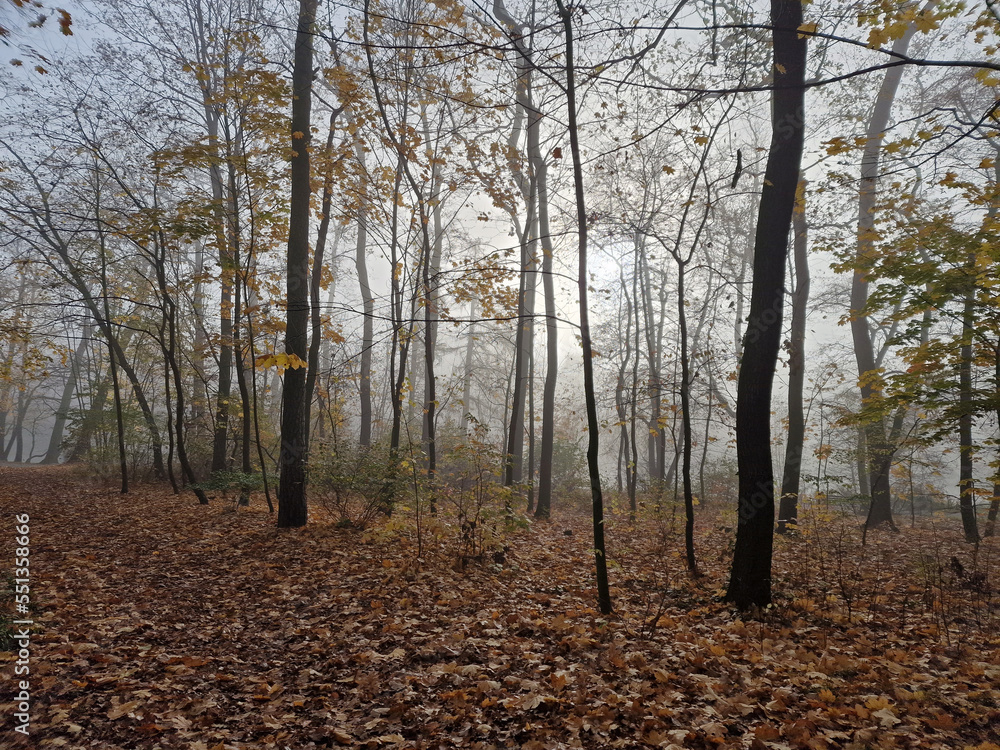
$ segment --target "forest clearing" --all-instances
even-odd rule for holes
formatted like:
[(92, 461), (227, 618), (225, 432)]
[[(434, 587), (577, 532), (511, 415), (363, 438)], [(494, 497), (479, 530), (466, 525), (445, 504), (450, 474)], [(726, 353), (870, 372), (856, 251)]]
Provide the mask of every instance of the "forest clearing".
[[(611, 513), (607, 524), (614, 612), (607, 617), (596, 610), (588, 516), (564, 515), (504, 534), (500, 551), (457, 571), (455, 534), (429, 531), (419, 560), (412, 518), (391, 529), (382, 522), (365, 531), (339, 527), (320, 509), (305, 529), (277, 530), (261, 501), (235, 511), (231, 504), (196, 505), (159, 487), (138, 487), (129, 497), (87, 481), (69, 468), (0, 468), (0, 506), (32, 516), (32, 736), (4, 733), (2, 746), (75, 749), (432, 748), (903, 748), (995, 750), (1000, 726), (1000, 651), (996, 537), (986, 540), (975, 555), (953, 523), (921, 518), (919, 528), (872, 532), (862, 549), (859, 524), (841, 517), (805, 518), (797, 534), (778, 537), (775, 550), (775, 602), (767, 611), (743, 617), (722, 601), (734, 514), (711, 504), (696, 526), (703, 576), (693, 579), (684, 570), (683, 541), (668, 512), (630, 523), (627, 514)], [(11, 515), (3, 514), (0, 535), (12, 536)]]

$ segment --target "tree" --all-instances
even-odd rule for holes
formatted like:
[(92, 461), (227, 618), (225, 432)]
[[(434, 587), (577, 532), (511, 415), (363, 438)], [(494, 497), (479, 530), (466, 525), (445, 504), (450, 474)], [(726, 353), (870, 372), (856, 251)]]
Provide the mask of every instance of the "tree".
[(602, 614), (610, 614), (612, 607), (607, 571), (603, 499), (599, 466), (599, 425), (596, 402), (593, 365), (594, 354), (589, 325), (587, 255), (588, 221), (584, 188), (577, 108), (574, 57), (573, 7), (564, 5), (563, 0), (555, 0), (564, 30), (566, 55), (565, 67), (569, 138), (572, 158), (578, 239), (578, 284), (581, 341), (584, 377), (584, 394), (587, 415), (588, 447), (587, 454), (592, 503), (595, 563), (599, 605)]
[(810, 282), (807, 247), (806, 194), (806, 180), (800, 180), (793, 217), (793, 253), (795, 284), (792, 294), (791, 329), (788, 344), (788, 427), (778, 515), (778, 531), (783, 534), (789, 525), (796, 525), (800, 488), (802, 457), (805, 432), (805, 420), (803, 410), (803, 391), (805, 372), (805, 345), (806, 319)]
[(737, 537), (726, 600), (742, 608), (768, 605), (771, 600), (771, 567), (774, 515), (774, 490), (769, 431), (772, 384), (780, 345), (786, 257), (804, 141), (806, 40), (799, 30), (803, 20), (802, 3), (797, 0), (770, 0), (773, 49), (772, 133), (755, 232), (752, 294), (738, 382), (737, 413), (737, 445), (739, 485)]
[(306, 374), (303, 366), (308, 358), (310, 251), (309, 233), (311, 184), (309, 147), (311, 140), (311, 101), (313, 70), (313, 32), (319, 0), (300, 0), (299, 5), (292, 77), (291, 156), (291, 191), (286, 274), (286, 321), (285, 352), (292, 366), (285, 371), (283, 382), (279, 488), (278, 495), (278, 526), (282, 528), (303, 526), (307, 523), (306, 470), (309, 422), (306, 395)]
[[(863, 267), (870, 262), (874, 249), (875, 202), (881, 150), (893, 103), (903, 72), (902, 66), (887, 71), (877, 95), (874, 109), (868, 124), (864, 149), (861, 161), (861, 179), (858, 202), (858, 224), (855, 268), (851, 289), (851, 329), (858, 370), (858, 382), (863, 405), (879, 400), (882, 389), (868, 317), (863, 312), (867, 303), (869, 284)], [(866, 528), (874, 528), (884, 524), (895, 529), (892, 517), (890, 485), (890, 472), (894, 451), (891, 434), (887, 434), (885, 421), (878, 419), (866, 423), (865, 438), (871, 495), (871, 505), (865, 524)], [(905, 27), (905, 32), (892, 44), (893, 55), (904, 55), (917, 29), (915, 20)]]

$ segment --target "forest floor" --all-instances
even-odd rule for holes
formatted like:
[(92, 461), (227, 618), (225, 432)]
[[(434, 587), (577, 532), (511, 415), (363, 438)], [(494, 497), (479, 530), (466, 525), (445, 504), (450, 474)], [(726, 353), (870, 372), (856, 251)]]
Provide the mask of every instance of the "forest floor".
[[(248, 749), (354, 747), (377, 748), (931, 748), (997, 750), (1000, 742), (1000, 543), (988, 539), (977, 550), (961, 541), (957, 518), (924, 519), (922, 527), (870, 534), (863, 549), (856, 522), (812, 515), (798, 534), (775, 541), (775, 606), (751, 618), (720, 602), (732, 543), (732, 514), (700, 506), (696, 542), (703, 575), (693, 579), (684, 570), (677, 516), (630, 521), (616, 514), (607, 521), (615, 614), (605, 618), (596, 611), (589, 519), (578, 512), (508, 534), (506, 553), (459, 568), (452, 536), (423, 527), (419, 559), (415, 528), (342, 529), (320, 512), (306, 529), (277, 531), (261, 500), (238, 512), (220, 500), (208, 506), (148, 485), (124, 497), (65, 468), (2, 468), (0, 472), (0, 543), (9, 587), (16, 513), (31, 514), (30, 738), (12, 731), (13, 704), (1, 701), (0, 747)], [(3, 666), (4, 695), (13, 696), (12, 654)]]

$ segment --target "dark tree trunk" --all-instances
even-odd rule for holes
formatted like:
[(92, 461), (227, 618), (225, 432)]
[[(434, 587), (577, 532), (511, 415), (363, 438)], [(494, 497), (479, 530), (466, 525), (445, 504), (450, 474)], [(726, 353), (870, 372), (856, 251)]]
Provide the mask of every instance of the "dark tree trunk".
[(739, 375), (736, 426), (739, 477), (738, 528), (730, 581), (725, 599), (742, 608), (767, 605), (771, 600), (771, 570), (774, 516), (774, 483), (770, 445), (770, 414), (772, 385), (780, 344), (785, 269), (789, 235), (803, 148), (806, 42), (797, 32), (803, 18), (800, 0), (771, 0), (774, 84), (772, 96), (772, 135), (759, 208), (755, 239), (752, 295)]
[[(290, 210), (286, 270), (287, 303), (285, 348), (287, 353), (305, 363), (308, 357), (309, 302), (308, 291), (309, 281), (310, 163), (309, 152), (313, 46), (313, 29), (319, 0), (300, 0), (295, 44), (292, 83), (293, 92), (290, 145), (292, 149)], [(300, 366), (286, 370), (283, 381), (279, 489), (278, 487), (278, 528), (303, 527), (307, 520), (306, 477), (308, 414), (306, 399), (306, 371)]]
[(793, 244), (794, 266), (796, 283), (792, 298), (792, 312), (788, 354), (789, 369), (788, 392), (788, 428), (778, 518), (778, 531), (784, 534), (787, 525), (797, 524), (797, 515), (805, 425), (803, 403), (803, 392), (805, 365), (804, 350), (807, 308), (810, 280), (807, 251), (807, 225), (805, 211), (805, 180), (800, 180), (798, 189), (799, 193), (793, 215)]
[(596, 403), (593, 367), (593, 351), (589, 324), (587, 254), (588, 229), (577, 114), (572, 13), (574, 8), (565, 6), (561, 0), (555, 0), (563, 23), (566, 41), (566, 89), (570, 145), (573, 162), (574, 187), (578, 228), (578, 283), (580, 324), (588, 434), (588, 465), (592, 499), (595, 561), (599, 608), (603, 614), (610, 614), (612, 607), (607, 570), (602, 487), (599, 470), (599, 426)]
[(548, 210), (547, 166), (540, 152), (533, 157), (537, 189), (538, 211), (540, 243), (542, 248), (542, 281), (546, 323), (546, 366), (542, 397), (542, 420), (537, 503), (535, 513), (535, 518), (549, 518), (551, 511), (552, 485), (552, 460), (554, 445), (555, 399), (558, 376), (558, 332), (553, 273), (553, 250)]
[(522, 482), (523, 474), (524, 423), (528, 376), (529, 343), (531, 339), (532, 322), (530, 309), (534, 305), (528, 301), (529, 290), (533, 293), (534, 285), (529, 283), (529, 276), (534, 273), (534, 235), (535, 228), (534, 205), (534, 189), (528, 199), (528, 213), (520, 243), (521, 249), (516, 331), (512, 403), (508, 428), (504, 480), (504, 486), (511, 487)]
[[(166, 421), (167, 443), (167, 452), (166, 463), (167, 477), (172, 489), (173, 494), (180, 495), (180, 486), (174, 473), (174, 453), (175, 449), (174, 430), (174, 421), (168, 416), (173, 414), (172, 385), (172, 373), (170, 368), (165, 365), (163, 374), (164, 380), (164, 405), (168, 417)], [(161, 342), (164, 338), (166, 325), (162, 317), (159, 332)]]
[(123, 412), (121, 394), (116, 357), (113, 347), (109, 346), (109, 368), (113, 392), (116, 422), (116, 430), (120, 480), (120, 493), (126, 495), (129, 491), (129, 482), (126, 447), (125, 442)]
[(535, 506), (535, 476), (536, 444), (535, 421), (535, 362), (534, 347), (529, 348), (528, 403), (527, 422), (528, 456), (526, 476), (524, 480), (527, 485), (528, 502), (527, 507), (527, 514), (533, 514)]
[[(390, 368), (392, 420), (390, 432), (390, 462), (394, 467), (400, 445), (401, 435), (403, 389), (405, 385), (410, 342), (412, 338), (413, 322), (412, 313), (409, 330), (404, 330), (403, 311), (403, 292), (401, 287), (399, 274), (393, 273), (391, 279), (391, 300), (393, 329), (391, 345)], [(398, 243), (398, 208), (400, 200), (400, 186), (402, 178), (402, 157), (397, 160), (394, 182), (392, 211), (391, 213), (390, 264), (394, 270), (399, 262)]]
[[(436, 466), (436, 443), (437, 385), (435, 369), (439, 319), (439, 281), (441, 257), (443, 251), (444, 233), (442, 219), (442, 204), (444, 197), (441, 192), (442, 179), (439, 163), (435, 162), (431, 170), (431, 185), (428, 203), (432, 215), (427, 218), (423, 204), (421, 210), (425, 246), (424, 287), (424, 345), (424, 400), (427, 417), (424, 421), (422, 429), (422, 441), (428, 456), (429, 474), (433, 476)], [(424, 130), (427, 143), (431, 143), (430, 129), (423, 112), (420, 117), (424, 123)], [(432, 495), (431, 508), (437, 509)], [(433, 240), (430, 234), (431, 223), (433, 227)]]
[(685, 511), (685, 539), (686, 563), (689, 571), (695, 572), (697, 568), (694, 546), (694, 505), (691, 477), (692, 429), (690, 408), (690, 378), (688, 358), (688, 336), (685, 303), (685, 263), (678, 261), (678, 285), (677, 289), (678, 309), (678, 320), (680, 343), (681, 382), (680, 386), (682, 429), (682, 481)]
[[(984, 535), (988, 537), (994, 536), (995, 532), (997, 519), (1000, 514), (1000, 469), (998, 469), (998, 473), (994, 479), (993, 490), (993, 496), (990, 501), (990, 505), (987, 517), (987, 523), (984, 530)], [(994, 362), (995, 368), (994, 379), (996, 391), (1000, 392), (1000, 340), (998, 340), (994, 353)], [(997, 417), (1000, 421), (1000, 407), (997, 410)], [(997, 452), (1000, 453), (1000, 447)]]

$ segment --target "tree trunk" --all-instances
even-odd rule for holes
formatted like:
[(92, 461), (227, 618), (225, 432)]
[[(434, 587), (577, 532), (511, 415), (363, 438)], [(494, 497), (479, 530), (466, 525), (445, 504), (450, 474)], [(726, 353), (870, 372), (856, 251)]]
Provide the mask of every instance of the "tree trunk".
[(476, 316), (477, 300), (474, 296), (470, 302), (470, 310), (469, 314), (470, 322), (469, 329), (466, 335), (466, 341), (464, 361), (462, 403), (463, 412), (462, 420), (465, 442), (469, 439), (472, 420), (471, 410), (473, 361), (476, 333)]
[[(321, 289), (326, 247), (330, 225), (332, 205), (333, 169), (332, 152), (336, 120), (339, 110), (331, 112), (325, 150), (325, 160), (320, 223), (318, 229), (309, 288), (311, 336), (309, 342), (305, 389), (306, 429), (305, 435), (307, 451), (310, 438), (311, 426), (312, 405), (320, 368), (320, 354), (323, 337), (321, 307)], [(336, 256), (341, 230), (335, 232), (332, 255)]]
[[(242, 333), (243, 299), (246, 287), (241, 250), (242, 240), (238, 209), (238, 195), (234, 163), (230, 158), (228, 167), (229, 171), (229, 190), (232, 207), (233, 227), (232, 253), (234, 266), (233, 285), (234, 296), (232, 344), (241, 403), (241, 471), (245, 476), (253, 473), (251, 458), (252, 428), (251, 396), (246, 375), (247, 366)], [(241, 489), (238, 503), (242, 506), (248, 506), (250, 502), (249, 490)]]
[(690, 393), (690, 378), (688, 358), (688, 336), (685, 303), (685, 264), (678, 261), (678, 276), (677, 297), (680, 346), (681, 379), (680, 388), (682, 428), (682, 479), (685, 510), (685, 545), (687, 569), (693, 573), (697, 570), (694, 546), (694, 510), (691, 474), (692, 435)]
[[(868, 318), (863, 312), (868, 300), (867, 268), (874, 262), (876, 232), (874, 215), (881, 146), (903, 70), (902, 66), (888, 69), (878, 92), (873, 113), (868, 125), (862, 159), (859, 197), (857, 246), (851, 292), (851, 328), (859, 377), (862, 406), (870, 404), (881, 396), (881, 387)], [(873, 420), (865, 426), (866, 449), (870, 470), (871, 504), (865, 528), (874, 528), (884, 524), (895, 530), (892, 517), (889, 473), (895, 448), (887, 440), (885, 424), (882, 420)], [(903, 56), (917, 27), (912, 22), (904, 34), (893, 43), (892, 52)]]
[(534, 273), (534, 247), (535, 243), (534, 188), (528, 199), (528, 214), (521, 239), (521, 250), (515, 345), (515, 359), (512, 398), (504, 475), (504, 486), (510, 487), (522, 481), (525, 406), (527, 390), (529, 348), (532, 344), (533, 320), (533, 301), (529, 299), (529, 292), (533, 294), (535, 285), (528, 280)]
[[(313, 29), (319, 0), (300, 0), (299, 5), (292, 80), (292, 108), (290, 145), (292, 150), (290, 210), (286, 268), (286, 295), (287, 302), (285, 348), (287, 354), (298, 358), (303, 365), (308, 357), (309, 297), (310, 159), (309, 155), (311, 94), (313, 71)], [(283, 382), (280, 463), (277, 524), (279, 528), (302, 527), (307, 521), (306, 477), (308, 414), (305, 389), (306, 373), (300, 365), (286, 370)]]
[[(214, 100), (218, 95), (213, 86), (212, 76), (205, 70), (205, 75), (200, 79), (203, 109), (205, 120), (209, 150), (214, 158), (209, 167), (209, 179), (212, 191), (215, 240), (219, 256), (220, 272), (220, 321), (219, 366), (211, 471), (216, 472), (226, 470), (229, 415), (229, 404), (232, 382), (232, 297), (234, 269), (227, 233), (227, 204), (221, 166), (221, 152), (219, 138), (219, 125), (220, 115), (217, 104)], [(208, 68), (207, 51), (208, 38), (203, 28), (194, 38), (201, 54), (206, 55), (202, 63)], [(200, 13), (201, 8), (193, 8), (194, 13)]]
[(599, 425), (597, 412), (593, 368), (593, 350), (589, 324), (587, 254), (588, 228), (577, 115), (572, 14), (574, 8), (565, 6), (561, 0), (555, 0), (563, 23), (566, 42), (566, 91), (570, 145), (573, 163), (574, 188), (578, 229), (578, 285), (581, 339), (588, 436), (588, 465), (592, 500), (595, 562), (599, 609), (604, 614), (611, 614), (612, 607), (607, 570), (602, 487), (599, 470)]
[(980, 539), (977, 522), (975, 499), (973, 425), (973, 344), (975, 317), (976, 277), (976, 254), (971, 252), (968, 261), (968, 288), (965, 293), (963, 313), (962, 342), (960, 352), (960, 390), (959, 397), (960, 405), (959, 428), (960, 472), (959, 492), (960, 509), (966, 541), (970, 543), (978, 543)]
[[(998, 516), (1000, 513), (1000, 468), (997, 468), (998, 474), (995, 476), (993, 486), (993, 495), (990, 501), (990, 505), (987, 517), (987, 522), (984, 531), (984, 536), (991, 537), (995, 535), (996, 524)], [(994, 381), (996, 390), (1000, 393), (1000, 340), (998, 340), (994, 350)], [(997, 417), (1000, 421), (1000, 407), (997, 408)], [(998, 453), (1000, 453), (1000, 447), (998, 447)]]
[(533, 514), (535, 507), (535, 468), (536, 448), (535, 425), (535, 356), (533, 345), (528, 352), (529, 359), (528, 372), (528, 400), (527, 425), (528, 455), (526, 477), (522, 479), (526, 483), (528, 497), (527, 514)]
[(191, 419), (194, 424), (201, 424), (205, 414), (205, 404), (202, 400), (199, 387), (207, 383), (207, 375), (205, 365), (205, 355), (208, 348), (208, 342), (205, 321), (205, 243), (200, 241), (195, 245), (194, 258), (194, 276), (191, 295), (191, 309), (195, 331), (193, 351), (191, 358), (194, 372), (192, 377), (193, 381), (191, 407)]
[[(411, 309), (409, 330), (404, 330), (403, 309), (403, 294), (398, 273), (393, 272), (391, 282), (391, 292), (393, 327), (390, 362), (392, 421), (390, 433), (390, 462), (395, 465), (401, 439), (403, 390), (406, 382), (409, 348), (412, 337), (415, 317)], [(398, 210), (402, 172), (402, 157), (397, 163), (393, 194), (390, 248), (390, 264), (394, 270), (399, 265), (398, 246)]]
[(359, 444), (363, 447), (370, 446), (372, 441), (372, 396), (371, 383), (374, 313), (374, 299), (369, 282), (366, 259), (368, 230), (367, 193), (368, 184), (365, 149), (359, 141), (355, 146), (355, 155), (360, 165), (360, 183), (357, 207), (357, 232), (355, 254), (355, 265), (361, 293), (364, 314), (359, 377), (360, 403), (360, 431)]
[(661, 319), (657, 322), (653, 306), (651, 273), (644, 239), (636, 238), (639, 245), (639, 267), (637, 271), (640, 275), (648, 373), (647, 391), (650, 404), (647, 438), (647, 456), (648, 478), (658, 487), (657, 492), (662, 491), (662, 486), (665, 482), (666, 431), (662, 418), (662, 348), (663, 310), (666, 298), (666, 279), (661, 276), (659, 295)]
[[(436, 463), (436, 446), (434, 442), (436, 431), (437, 392), (434, 365), (436, 356), (439, 320), (439, 277), (444, 238), (442, 215), (444, 197), (441, 191), (442, 184), (441, 165), (436, 159), (431, 167), (430, 193), (428, 203), (431, 208), (431, 220), (433, 228), (433, 240), (429, 235), (429, 230), (425, 224), (424, 234), (426, 243), (425, 276), (425, 349), (424, 400), (428, 415), (423, 424), (422, 440), (430, 455), (432, 446)], [(425, 110), (421, 108), (421, 121), (424, 127), (425, 141), (430, 149), (432, 136)]]
[(15, 414), (15, 421), (11, 435), (11, 438), (3, 455), (9, 455), (11, 449), (14, 448), (14, 462), (18, 463), (22, 463), (24, 459), (24, 421), (31, 399), (26, 389), (18, 388), (17, 408)]
[[(120, 479), (120, 494), (129, 493), (129, 482), (122, 401), (118, 373), (115, 350), (110, 336), (108, 342), (109, 370), (112, 384), (116, 421), (116, 429)], [(101, 199), (102, 195), (100, 175), (95, 157), (95, 182), (93, 187), (95, 202), (94, 208), (96, 228), (100, 253), (100, 276), (102, 299), (102, 311), (104, 320), (108, 322), (108, 331), (110, 331), (110, 322), (113, 318), (110, 309), (108, 280), (107, 273), (108, 251), (105, 232), (101, 217), (102, 207)]]
[(737, 421), (737, 444), (739, 481), (738, 528), (730, 581), (725, 599), (740, 607), (765, 606), (771, 602), (771, 570), (774, 516), (774, 483), (770, 445), (771, 390), (780, 346), (784, 274), (793, 211), (803, 149), (806, 40), (797, 32), (803, 18), (800, 0), (771, 0), (774, 84), (771, 107), (772, 135), (759, 208), (754, 248), (753, 281), (749, 315), (738, 382)]
[(532, 155), (537, 188), (539, 238), (542, 249), (542, 281), (546, 321), (546, 360), (542, 399), (542, 419), (537, 502), (535, 512), (535, 518), (549, 518), (551, 511), (552, 489), (552, 461), (554, 445), (555, 417), (555, 397), (558, 378), (558, 326), (554, 287), (553, 248), (550, 227), (548, 207), (547, 164), (539, 151)]
[[(67, 463), (75, 463), (83, 460), (90, 448), (91, 440), (107, 400), (108, 393), (111, 387), (110, 373), (100, 375), (97, 387), (93, 394), (85, 416), (72, 450), (67, 459)], [(0, 422), (0, 435), (3, 435), (3, 426)]]
[(73, 396), (77, 389), (77, 383), (84, 353), (88, 344), (91, 333), (90, 325), (86, 325), (73, 356), (69, 373), (56, 412), (54, 425), (51, 433), (47, 450), (41, 464), (58, 464), (62, 451), (62, 443), (69, 411)]
[(230, 403), (232, 387), (233, 352), (232, 294), (233, 290), (232, 273), (233, 262), (228, 246), (222, 261), (222, 275), (220, 329), (220, 346), (219, 367), (212, 463), (212, 472), (227, 470), (227, 451)]
[(788, 351), (789, 372), (788, 381), (788, 425), (778, 518), (778, 532), (785, 533), (787, 524), (796, 525), (805, 427), (803, 404), (803, 391), (805, 366), (804, 351), (807, 309), (810, 281), (807, 250), (807, 225), (805, 211), (805, 179), (799, 181), (797, 200), (793, 215), (793, 251), (796, 284), (792, 297), (791, 327)]
[(868, 466), (867, 452), (865, 444), (865, 431), (862, 425), (858, 430), (856, 459), (857, 465), (859, 494), (868, 499), (870, 504), (871, 494), (871, 487)]
[[(624, 349), (618, 371), (615, 392), (615, 401), (619, 430), (619, 454), (618, 477), (619, 492), (625, 490), (628, 498), (630, 517), (634, 521), (637, 511), (637, 499), (634, 491), (633, 470), (634, 458), (632, 454), (629, 431), (628, 404), (634, 400), (634, 394), (626, 385), (632, 357), (632, 331), (633, 309), (632, 299), (629, 293), (627, 280), (623, 271), (620, 271), (621, 292), (625, 303), (625, 328), (623, 338)], [(622, 481), (624, 472), (624, 488)]]
[[(522, 482), (525, 427), (525, 406), (528, 388), (530, 351), (533, 347), (534, 325), (533, 315), (537, 280), (535, 273), (537, 258), (538, 229), (537, 212), (537, 177), (535, 170), (540, 152), (539, 141), (541, 114), (534, 105), (532, 98), (533, 51), (525, 45), (526, 38), (529, 43), (533, 37), (521, 34), (525, 24), (519, 24), (508, 14), (502, 0), (494, 0), (494, 10), (497, 16), (507, 27), (509, 36), (517, 52), (515, 93), (516, 109), (513, 127), (507, 140), (508, 162), (526, 208), (526, 215), (523, 230), (519, 231), (520, 248), (519, 281), (517, 305), (517, 321), (512, 405), (507, 435), (504, 485), (509, 487)], [(526, 117), (526, 149), (528, 157), (528, 175), (514, 155), (517, 151), (522, 130), (521, 124)]]
[[(166, 254), (168, 245), (162, 228), (157, 230), (152, 252), (153, 262), (161, 306), (161, 324), (159, 341), (164, 360), (164, 366), (172, 376), (175, 395), (174, 430), (178, 458), (184, 479), (202, 505), (209, 504), (205, 491), (199, 487), (186, 448), (184, 382), (178, 355), (177, 305), (171, 293), (171, 287), (168, 283), (166, 273)], [(160, 211), (156, 191), (154, 189), (152, 209), (156, 212)]]

